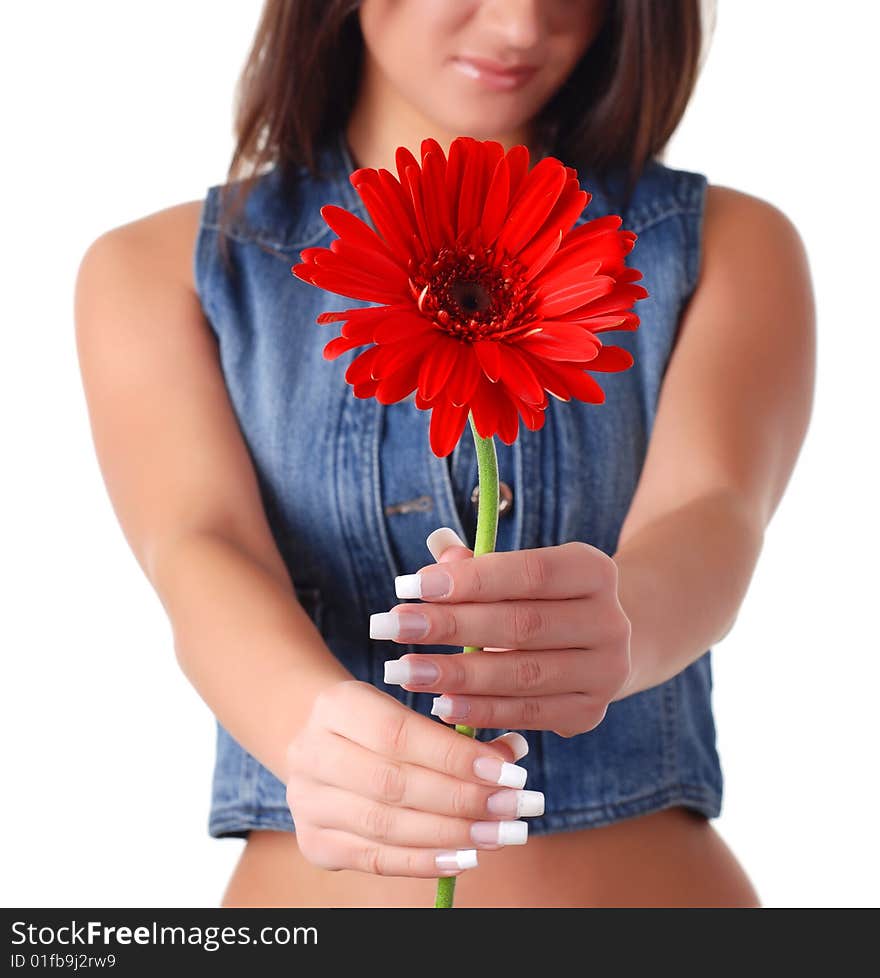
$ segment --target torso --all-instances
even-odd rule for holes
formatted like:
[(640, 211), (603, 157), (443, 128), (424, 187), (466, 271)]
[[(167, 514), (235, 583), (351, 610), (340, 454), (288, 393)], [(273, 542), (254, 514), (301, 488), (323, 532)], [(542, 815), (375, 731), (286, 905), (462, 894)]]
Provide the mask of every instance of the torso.
[[(616, 907), (760, 907), (758, 894), (733, 854), (708, 820), (679, 806), (597, 828), (535, 836), (524, 845), (479, 852), (479, 867), (457, 877), (454, 900), (456, 907), (504, 907), (559, 908)], [(293, 832), (253, 831), (246, 845), (221, 903), (226, 907), (432, 907), (436, 885), (433, 880), (381, 877), (350, 871), (329, 872), (311, 865), (300, 853)]]
[[(624, 819), (612, 825), (532, 837), (526, 845), (480, 853), (480, 869), (464, 873), (456, 882), (455, 905), (459, 907), (720, 906), (759, 907), (759, 896), (737, 860), (707, 818), (681, 807), (673, 807), (652, 814)], [(434, 881), (378, 877), (346, 871), (328, 872), (311, 865), (299, 852), (294, 832), (252, 831), (223, 899), (223, 906), (380, 907), (431, 907), (435, 888)], [(198, 199), (164, 210), (135, 222), (162, 236), (175, 270), (195, 294), (192, 261), (202, 203)], [(728, 198), (741, 195), (726, 188), (709, 187), (709, 196)]]

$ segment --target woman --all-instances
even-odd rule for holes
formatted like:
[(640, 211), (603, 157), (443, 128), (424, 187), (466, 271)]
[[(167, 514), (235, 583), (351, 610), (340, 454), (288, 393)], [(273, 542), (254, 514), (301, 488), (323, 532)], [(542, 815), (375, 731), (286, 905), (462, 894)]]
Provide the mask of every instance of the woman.
[[(169, 614), (179, 663), (219, 721), (209, 832), (247, 839), (223, 906), (431, 906), (437, 875), (457, 875), (455, 906), (759, 906), (756, 890), (709, 820), (720, 812), (722, 782), (711, 709), (710, 650), (731, 628), (806, 431), (812, 402), (814, 331), (811, 285), (800, 235), (776, 207), (656, 159), (685, 111), (697, 74), (703, 33), (697, 0), (663, 5), (587, 0), (365, 0), (361, 3), (269, 0), (241, 82), (236, 151), (227, 186), (108, 232), (89, 247), (76, 283), (78, 349), (100, 463), (126, 537)], [(366, 216), (347, 178), (358, 167), (394, 169), (394, 150), (433, 137), (446, 149), (457, 134), (517, 145), (575, 166), (592, 199), (581, 220), (617, 213), (638, 237), (633, 257), (650, 295), (639, 305), (640, 328), (613, 337), (635, 355), (629, 371), (603, 376), (606, 404), (549, 401), (544, 427), (497, 446), (503, 500), (496, 553), (472, 560), (476, 463), (467, 432), (446, 459), (428, 454), (425, 410), (353, 398), (342, 374), (352, 355), (328, 364), (320, 353), (328, 338), (314, 320), (340, 300), (289, 276), (302, 250), (332, 240), (319, 208), (333, 202)], [(420, 638), (399, 633), (396, 599), (420, 595), (429, 628)], [(428, 596), (425, 542), (452, 581), (447, 597)], [(462, 715), (481, 732), (475, 742), (453, 730)]]

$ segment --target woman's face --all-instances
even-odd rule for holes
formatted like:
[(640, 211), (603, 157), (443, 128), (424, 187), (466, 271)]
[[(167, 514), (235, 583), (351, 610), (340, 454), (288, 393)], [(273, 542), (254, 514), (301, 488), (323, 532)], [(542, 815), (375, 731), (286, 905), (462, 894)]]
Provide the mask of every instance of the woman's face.
[[(457, 135), (469, 135), (477, 139), (498, 138), (500, 134), (521, 132), (564, 82), (599, 31), (605, 15), (606, 0), (363, 0), (359, 13), (372, 85), (394, 97), (384, 101), (391, 111), (419, 114), (436, 127)], [(533, 70), (520, 79), (495, 75), (469, 59), (510, 67), (528, 66)]]

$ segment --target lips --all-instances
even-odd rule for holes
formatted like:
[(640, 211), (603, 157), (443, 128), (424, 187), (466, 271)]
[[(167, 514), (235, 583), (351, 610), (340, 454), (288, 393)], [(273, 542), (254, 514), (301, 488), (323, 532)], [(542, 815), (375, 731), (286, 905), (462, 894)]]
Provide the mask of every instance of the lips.
[(472, 56), (463, 56), (455, 58), (457, 62), (470, 65), (487, 74), (509, 77), (522, 77), (531, 75), (537, 70), (535, 66), (526, 64), (512, 65), (507, 65), (488, 59)]
[(523, 86), (535, 73), (538, 67), (531, 65), (505, 65), (491, 60), (473, 56), (461, 56), (453, 58), (453, 64), (461, 72), (484, 86), (494, 90), (508, 90)]

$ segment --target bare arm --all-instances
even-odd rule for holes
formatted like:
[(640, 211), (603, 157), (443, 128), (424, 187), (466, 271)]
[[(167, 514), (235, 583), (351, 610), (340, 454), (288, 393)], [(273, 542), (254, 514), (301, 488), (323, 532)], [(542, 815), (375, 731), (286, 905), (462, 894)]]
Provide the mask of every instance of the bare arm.
[(215, 339), (203, 315), (192, 280), (191, 265), (200, 202), (173, 207), (109, 232), (95, 241), (83, 257), (76, 282), (75, 309), (77, 347), (96, 450), (108, 492), (127, 541), (169, 615), (177, 658), (185, 674), (230, 734), (283, 781), (286, 748), (304, 720), (317, 691), (352, 676), (336, 659), (299, 603), (265, 517), (253, 468), (223, 381)]
[(665, 377), (646, 462), (614, 556), (618, 566), (620, 603), (631, 621), (632, 675), (621, 697), (661, 683), (689, 665), (730, 630), (751, 579), (762, 546), (764, 532), (788, 482), (806, 432), (812, 408), (815, 367), (815, 308), (807, 258), (797, 230), (780, 211), (763, 201), (727, 188), (711, 186), (707, 197), (700, 280), (682, 319), (680, 334)]

